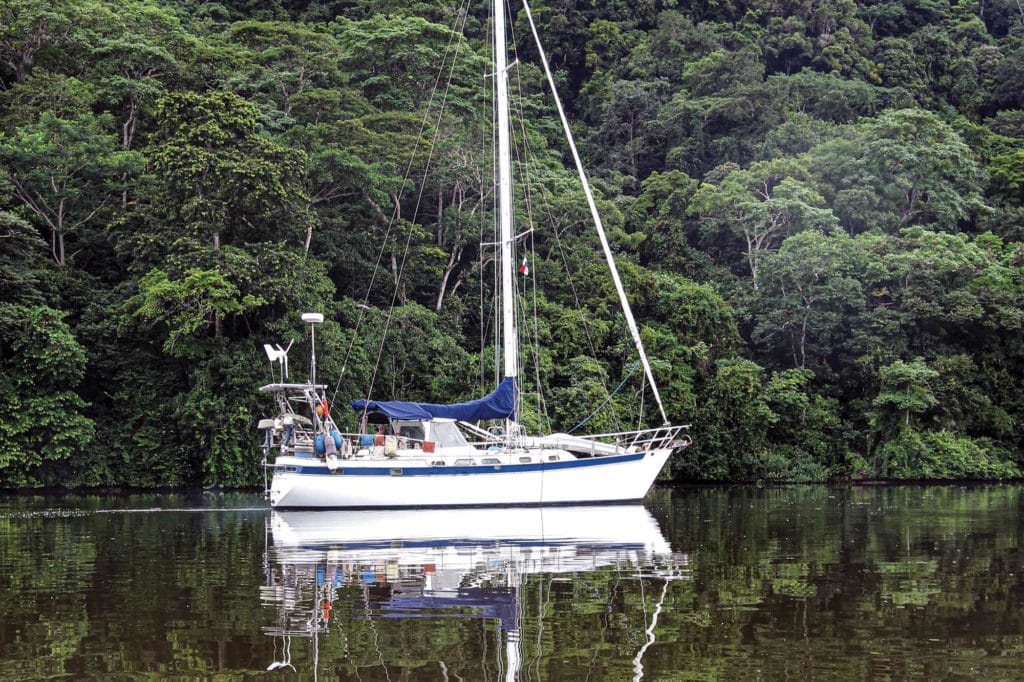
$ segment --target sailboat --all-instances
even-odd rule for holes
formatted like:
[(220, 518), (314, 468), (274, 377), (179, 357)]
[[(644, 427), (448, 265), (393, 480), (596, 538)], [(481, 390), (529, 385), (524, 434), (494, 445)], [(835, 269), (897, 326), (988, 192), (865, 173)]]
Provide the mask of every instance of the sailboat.
[[(305, 313), (301, 319), (310, 325), (311, 367), (307, 384), (287, 383), (287, 348), (264, 346), (270, 361), (281, 363), (281, 381), (259, 389), (275, 396), (278, 416), (260, 421), (259, 428), (264, 431), (264, 467), (273, 475), (267, 493), (274, 508), (344, 508), (537, 505), (635, 501), (643, 498), (673, 452), (691, 444), (684, 425), (670, 424), (622, 282), (527, 3), (523, 3), (629, 331), (663, 423), (659, 427), (583, 436), (567, 434), (527, 435), (517, 419), (519, 400), (519, 342), (515, 311), (516, 288), (514, 282), (516, 236), (513, 224), (511, 146), (505, 0), (494, 0), (494, 70), (496, 107), (498, 216), (503, 378), (493, 392), (481, 399), (455, 404), (372, 400), (353, 400), (352, 407), (360, 416), (360, 434), (343, 434), (337, 427), (326, 398), (327, 385), (316, 384), (315, 327), (324, 321), (320, 313)], [(477, 422), (497, 420), (499, 427), (481, 428)]]

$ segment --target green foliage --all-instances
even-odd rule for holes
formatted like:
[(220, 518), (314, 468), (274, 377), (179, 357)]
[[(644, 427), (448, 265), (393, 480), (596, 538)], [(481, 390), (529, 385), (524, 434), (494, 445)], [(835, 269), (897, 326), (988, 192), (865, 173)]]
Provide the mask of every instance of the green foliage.
[(700, 406), (695, 415), (694, 423), (701, 424), (702, 437), (673, 462), (673, 476), (721, 481), (747, 480), (752, 475), (759, 478), (763, 473), (764, 462), (770, 451), (769, 428), (778, 417), (771, 409), (764, 393), (764, 369), (749, 360), (738, 359), (719, 362), (714, 376), (710, 377), (702, 394)]
[(996, 191), (1009, 201), (1019, 206), (1024, 205), (1024, 149), (1018, 149), (1013, 152), (997, 156), (992, 159), (989, 166), (989, 170), (996, 185)]
[(306, 160), (305, 154), (276, 144), (259, 133), (257, 108), (231, 93), (185, 93), (165, 96), (158, 104), (159, 127), (156, 146), (150, 154), (152, 170), (159, 183), (156, 212), (186, 238), (197, 241), (211, 241), (216, 249), (222, 241), (260, 241), (288, 233), (277, 222), (295, 225), (296, 217), (288, 213), (301, 209), (302, 191), (298, 181)]
[[(804, 169), (791, 162), (772, 162), (755, 163), (747, 170), (727, 166), (720, 169), (724, 176), (717, 184), (706, 183), (696, 192), (689, 210), (698, 216), (706, 230), (734, 233), (738, 238), (732, 242), (746, 247), (746, 265), (755, 289), (760, 286), (759, 267), (764, 255), (775, 250), (788, 235), (804, 231), (829, 231), (838, 224), (831, 210), (824, 206), (824, 199), (806, 182)], [(711, 237), (717, 241), (721, 235), (712, 233)]]
[[(494, 218), (488, 16), (433, 3), (229, 0), (220, 3), (88, 0), (0, 0), (0, 335), (6, 408), (1, 484), (249, 485), (262, 481), (251, 425), (265, 407), (252, 389), (269, 378), (260, 344), (302, 338), (298, 311), (324, 310), (322, 371), (339, 383), (339, 398), (374, 394), (432, 400), (471, 398), (492, 386), (493, 332), (493, 253), (487, 227)], [(1013, 477), (1024, 454), (1024, 344), (1024, 79), (1019, 6), (1004, 0), (984, 4), (831, 0), (800, 5), (759, 2), (540, 4), (533, 7), (672, 421), (691, 423), (695, 444), (671, 463), (674, 476), (687, 480), (818, 480), (831, 477)], [(524, 420), (530, 428), (569, 429), (604, 403), (587, 427), (602, 431), (658, 421), (627, 337), (579, 188), (528, 40), (517, 39), (519, 61), (510, 68), (516, 159), (517, 230), (527, 233), (538, 290), (523, 288), (520, 326), (537, 344), (523, 358)], [(297, 343), (291, 367), (303, 367)], [(529, 34), (517, 15), (516, 36)]]
[(80, 8), (77, 2), (68, 7), (59, 0), (46, 0), (42, 2), (31, 0), (4, 0), (0, 6), (0, 82), (5, 90), (12, 84), (24, 83), (36, 61), (53, 53), (60, 54), (60, 48), (65, 47), (73, 40), (75, 20), (80, 18)]
[(877, 410), (875, 419), (880, 429), (899, 430), (910, 425), (912, 415), (916, 418), (937, 404), (929, 384), (938, 377), (938, 373), (927, 366), (919, 357), (908, 363), (899, 360), (879, 370), (881, 389), (872, 404)]
[(238, 73), (232, 74), (231, 82), (242, 92), (251, 92), (261, 98), (268, 98), (286, 117), (291, 117), (310, 103), (329, 94), (324, 87), (339, 82), (338, 61), (340, 56), (338, 44), (329, 33), (321, 28), (288, 22), (244, 21), (232, 25), (227, 36), (232, 43), (244, 46), (246, 58)]
[(84, 373), (85, 351), (62, 318), (63, 314), (44, 306), (28, 307), (3, 303), (0, 308), (0, 408), (5, 416), (0, 425), (0, 485), (6, 487), (66, 483), (57, 467), (90, 445), (94, 431), (94, 422), (83, 414), (87, 406), (75, 391)]
[(762, 286), (758, 292), (759, 315), (752, 337), (783, 356), (788, 353), (794, 367), (803, 368), (809, 363), (820, 367), (845, 334), (844, 322), (864, 309), (864, 288), (857, 278), (861, 257), (857, 243), (840, 231), (825, 234), (815, 231), (803, 231), (787, 239), (778, 252), (765, 258), (762, 263)]
[(364, 328), (360, 340), (362, 351), (370, 358), (381, 358), (370, 384), (364, 388), (368, 395), (386, 394), (402, 400), (427, 400), (430, 396), (449, 395), (456, 399), (469, 396), (471, 365), (468, 354), (447, 331), (443, 316), (416, 304), (412, 303), (395, 309), (390, 314), (381, 313), (363, 321)]
[(41, 303), (41, 281), (43, 270), (41, 254), (45, 253), (46, 245), (29, 223), (10, 212), (0, 211), (0, 299), (12, 303)]
[(140, 293), (126, 302), (128, 311), (134, 319), (151, 324), (161, 323), (166, 329), (166, 341), (163, 346), (163, 351), (172, 356), (187, 357), (195, 353), (187, 341), (213, 326), (216, 319), (241, 314), (266, 302), (250, 294), (241, 296), (237, 287), (217, 271), (189, 269), (182, 280), (170, 280), (167, 274), (160, 270), (152, 270), (139, 280)]
[(878, 456), (881, 461), (879, 472), (884, 477), (894, 479), (940, 479), (979, 480), (992, 479), (1019, 478), (1023, 473), (1008, 451), (986, 440), (977, 440), (943, 431), (922, 433), (905, 428), (896, 439), (889, 441), (880, 449)]
[(810, 385), (814, 375), (808, 370), (787, 370), (773, 374), (765, 388), (765, 396), (769, 406), (778, 419), (772, 424), (770, 437), (772, 442), (771, 451), (765, 463), (765, 479), (777, 481), (822, 481), (832, 475), (845, 473), (847, 445), (843, 442), (840, 426), (837, 401), (814, 393)]
[(822, 178), (825, 197), (832, 202), (836, 214), (851, 234), (871, 229), (879, 229), (890, 232), (909, 225), (929, 225), (941, 230), (954, 231), (981, 209), (979, 171), (970, 149), (953, 129), (930, 112), (916, 109), (886, 112), (869, 124), (857, 127), (847, 139), (825, 143), (809, 153), (812, 168)]
[(446, 27), (417, 17), (376, 15), (364, 21), (339, 20), (332, 26), (341, 50), (341, 63), (372, 104), (384, 110), (417, 111), (428, 100), (439, 73), (452, 80), (449, 106), (462, 113), (466, 112), (469, 98), (477, 97), (485, 63), (472, 55), (455, 60), (456, 53), (468, 48), (454, 49), (461, 38), (452, 34)]
[(136, 153), (123, 150), (112, 133), (108, 132), (113, 119), (108, 115), (95, 116), (90, 112), (84, 112), (69, 120), (62, 119), (49, 112), (43, 112), (37, 124), (16, 128), (11, 135), (0, 135), (0, 162), (5, 172), (0, 177), (0, 186), (7, 186), (24, 210), (50, 232), (52, 257), (60, 265), (66, 265), (66, 236), (96, 221), (105, 207), (129, 187), (132, 176), (141, 170), (142, 158)]
[(608, 389), (609, 380), (601, 364), (591, 358), (578, 356), (571, 359), (558, 373), (558, 385), (550, 391), (549, 401), (552, 406), (552, 416), (556, 424), (562, 424), (567, 429), (573, 429), (585, 423), (585, 429), (581, 432), (594, 433), (606, 433), (618, 431), (621, 423), (616, 421), (614, 411), (606, 409), (593, 414), (595, 410), (604, 403), (609, 396)]

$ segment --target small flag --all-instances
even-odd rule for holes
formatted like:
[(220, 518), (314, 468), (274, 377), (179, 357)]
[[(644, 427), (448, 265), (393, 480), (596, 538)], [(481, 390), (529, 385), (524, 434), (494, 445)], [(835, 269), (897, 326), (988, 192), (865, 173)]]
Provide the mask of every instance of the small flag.
[(519, 273), (524, 276), (528, 276), (528, 267), (527, 258), (524, 256), (522, 263), (519, 268)]

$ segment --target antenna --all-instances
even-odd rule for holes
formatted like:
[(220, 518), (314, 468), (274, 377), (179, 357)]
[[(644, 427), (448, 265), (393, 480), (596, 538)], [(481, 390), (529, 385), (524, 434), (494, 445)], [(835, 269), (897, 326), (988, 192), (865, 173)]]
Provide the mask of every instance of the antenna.
[(315, 325), (322, 323), (325, 320), (323, 314), (319, 313), (310, 312), (308, 313), (303, 313), (301, 317), (302, 321), (310, 325), (311, 337), (311, 361), (310, 382), (315, 391), (316, 383), (316, 366), (315, 343)]
[(287, 348), (282, 349), (278, 343), (273, 346), (269, 344), (264, 344), (264, 350), (272, 364), (276, 361), (281, 363), (281, 383), (285, 383), (285, 381), (288, 377), (288, 359), (287, 355), (294, 341), (294, 339), (289, 342)]

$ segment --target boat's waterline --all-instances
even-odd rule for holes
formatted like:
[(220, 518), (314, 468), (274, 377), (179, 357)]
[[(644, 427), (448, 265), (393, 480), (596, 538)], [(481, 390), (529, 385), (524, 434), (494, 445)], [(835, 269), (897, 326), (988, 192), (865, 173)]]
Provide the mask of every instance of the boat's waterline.
[(449, 467), (403, 466), (401, 460), (390, 462), (347, 462), (334, 472), (317, 460), (298, 458), (278, 458), (276, 464), (282, 468), (275, 472), (270, 491), (271, 506), (279, 509), (443, 507), (521, 505), (549, 505), (635, 501), (643, 498), (671, 454), (673, 448), (667, 447), (628, 455), (587, 458), (567, 462)]

